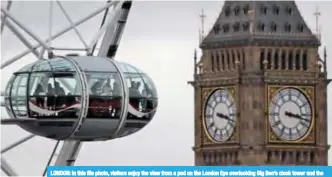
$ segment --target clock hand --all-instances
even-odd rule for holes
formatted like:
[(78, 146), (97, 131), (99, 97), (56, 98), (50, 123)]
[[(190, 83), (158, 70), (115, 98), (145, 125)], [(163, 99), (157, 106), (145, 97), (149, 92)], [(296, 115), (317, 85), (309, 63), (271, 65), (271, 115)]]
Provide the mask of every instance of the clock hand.
[(302, 117), (300, 116), (302, 115), (297, 114), (296, 113), (295, 118), (306, 121), (310, 121), (309, 120)]
[(303, 118), (298, 114), (294, 114), (291, 112), (286, 111), (285, 114), (285, 115), (289, 117), (298, 119), (302, 120), (309, 121), (309, 120)]
[(294, 114), (291, 112), (285, 111), (285, 115), (289, 117), (294, 117)]
[(226, 120), (234, 122), (234, 120), (230, 119), (229, 116), (225, 115), (221, 113), (216, 113), (217, 116), (221, 118), (226, 119)]
[(296, 118), (298, 118), (297, 115), (291, 112), (285, 111), (285, 115), (289, 117)]
[(216, 113), (216, 115), (220, 118), (221, 118), (225, 119), (226, 117), (224, 114), (220, 113)]

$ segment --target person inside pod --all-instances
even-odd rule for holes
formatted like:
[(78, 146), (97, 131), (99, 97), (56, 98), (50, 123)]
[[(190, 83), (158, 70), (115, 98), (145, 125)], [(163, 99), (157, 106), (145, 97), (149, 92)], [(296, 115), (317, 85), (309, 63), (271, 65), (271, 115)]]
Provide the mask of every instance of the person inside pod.
[(91, 85), (90, 90), (89, 103), (88, 118), (119, 118), (121, 111), (121, 104), (122, 94), (120, 85), (118, 83), (120, 82), (119, 77), (117, 73), (89, 73), (88, 80), (89, 85)]
[[(50, 74), (46, 72), (44, 73), (41, 72), (37, 73), (32, 73), (31, 75), (32, 79), (30, 79), (30, 85), (32, 90), (35, 84), (37, 84), (35, 91), (32, 95), (29, 96), (29, 108), (31, 111), (31, 117), (42, 118), (70, 117), (75, 118), (78, 110), (76, 104), (79, 104), (79, 99), (75, 99), (76, 95), (72, 96), (70, 95), (66, 95), (65, 89), (61, 85), (59, 81), (63, 79), (76, 83), (74, 73), (61, 73), (63, 74), (56, 73)], [(40, 94), (42, 88), (46, 88), (43, 95)], [(44, 104), (40, 104), (41, 100), (43, 100)], [(75, 100), (73, 103), (73, 99)], [(71, 104), (67, 103), (71, 102)]]

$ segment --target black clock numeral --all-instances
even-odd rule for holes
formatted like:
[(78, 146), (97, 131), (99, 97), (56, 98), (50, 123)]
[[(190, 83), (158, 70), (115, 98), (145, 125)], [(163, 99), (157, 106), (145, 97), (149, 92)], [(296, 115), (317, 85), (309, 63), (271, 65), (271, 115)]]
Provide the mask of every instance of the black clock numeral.
[(301, 108), (307, 105), (309, 103), (307, 102), (306, 102), (299, 107)]
[(279, 106), (276, 101), (277, 100), (272, 100), (271, 103), (272, 101), (272, 105), (277, 106)]
[(231, 127), (234, 128), (235, 126), (235, 122), (234, 121), (230, 121), (228, 122)]
[(283, 133), (287, 133), (285, 131), (285, 127), (283, 125), (282, 128), (279, 130)]
[(229, 110), (234, 104), (234, 102), (230, 100), (230, 105), (228, 105)]
[(227, 100), (229, 98), (229, 94), (225, 93), (224, 95)]
[(311, 114), (307, 113), (303, 113), (305, 114), (301, 114), (301, 116), (311, 116)]
[(215, 126), (214, 122), (211, 122), (208, 126), (207, 128), (209, 129)]
[(311, 125), (307, 125), (310, 123), (303, 121), (301, 121), (300, 124), (307, 128), (311, 127), (309, 126)]
[(225, 131), (225, 136), (227, 136), (227, 138), (230, 134), (230, 132), (226, 130)]
[(213, 101), (217, 102), (217, 95), (215, 94), (212, 95)]
[(213, 118), (213, 115), (211, 114), (206, 114), (205, 117), (208, 118)]
[(291, 89), (289, 89), (288, 92), (288, 100), (291, 100), (292, 94)]
[(279, 112), (270, 112), (269, 115), (274, 116), (279, 116)]
[(215, 134), (213, 135), (216, 135), (218, 131), (218, 128), (216, 128), (213, 133)]
[(236, 113), (230, 113), (229, 116), (236, 116)]
[(292, 133), (290, 128), (287, 128), (288, 134), (290, 139), (292, 139)]
[(271, 126), (273, 127), (277, 127), (280, 123), (281, 125), (281, 121), (279, 120), (274, 122), (273, 123)]
[(295, 128), (298, 135), (301, 135), (301, 132), (299, 128), (297, 127)]
[(209, 103), (208, 102), (207, 107), (212, 108), (214, 107)]

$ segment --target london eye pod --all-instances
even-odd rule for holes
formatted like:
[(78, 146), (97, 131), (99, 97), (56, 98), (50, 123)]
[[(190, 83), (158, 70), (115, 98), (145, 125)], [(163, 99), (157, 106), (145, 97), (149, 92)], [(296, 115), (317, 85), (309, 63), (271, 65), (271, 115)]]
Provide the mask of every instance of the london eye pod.
[(69, 140), (92, 141), (105, 140), (123, 137), (131, 134), (141, 129), (151, 121), (157, 109), (158, 103), (157, 91), (152, 81), (149, 76), (136, 68), (126, 63), (116, 61), (106, 58), (91, 56), (58, 56), (47, 60), (40, 60), (24, 67), (15, 73), (7, 84), (5, 96), (5, 105), (10, 119), (2, 120), (2, 123), (12, 124), (16, 124), (25, 130), (34, 134), (56, 140)]

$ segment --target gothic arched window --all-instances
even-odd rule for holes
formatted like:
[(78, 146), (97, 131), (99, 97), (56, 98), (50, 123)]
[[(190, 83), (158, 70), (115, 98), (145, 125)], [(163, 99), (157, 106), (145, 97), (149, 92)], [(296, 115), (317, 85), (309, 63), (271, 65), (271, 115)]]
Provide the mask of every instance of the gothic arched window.
[(268, 49), (267, 58), (267, 63), (268, 61), (267, 66), (268, 69), (273, 69), (271, 68), (272, 64), (272, 50), (270, 49)]
[(307, 53), (306, 49), (303, 53), (302, 58), (302, 65), (304, 70), (307, 70), (308, 68)]
[(296, 51), (295, 62), (295, 68), (296, 70), (300, 70), (300, 51), (298, 50)]
[(215, 68), (214, 61), (214, 53), (212, 53), (211, 56), (210, 60), (211, 64), (211, 68), (213, 72)]
[(275, 50), (274, 57), (274, 69), (278, 69), (279, 67), (279, 50)]
[(221, 59), (222, 69), (225, 70), (225, 58), (223, 50), (221, 53)]
[(261, 49), (260, 54), (260, 69), (263, 70), (264, 69), (264, 65), (265, 53), (265, 49)]
[(289, 51), (288, 56), (288, 69), (291, 70), (293, 69), (293, 50), (289, 50), (288, 53)]
[(217, 51), (216, 53), (215, 56), (216, 54), (216, 59), (217, 71), (220, 71), (220, 61), (219, 54)]
[(285, 50), (282, 51), (281, 60), (281, 69), (286, 69), (286, 54)]

